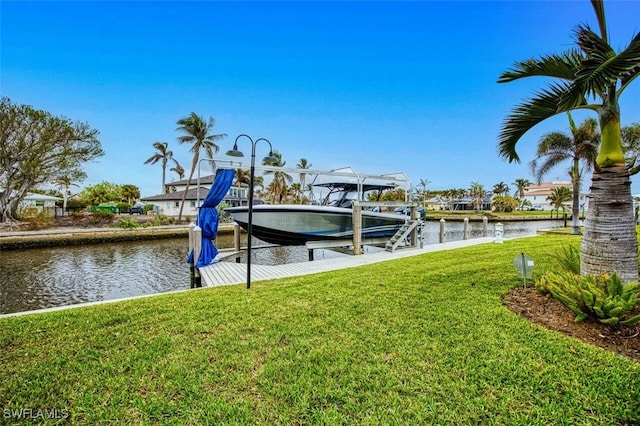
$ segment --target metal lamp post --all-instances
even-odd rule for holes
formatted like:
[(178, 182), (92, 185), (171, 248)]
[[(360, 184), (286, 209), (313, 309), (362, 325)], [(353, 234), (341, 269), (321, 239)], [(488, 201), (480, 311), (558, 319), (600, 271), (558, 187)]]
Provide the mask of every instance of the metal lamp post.
[(245, 134), (240, 134), (235, 140), (234, 145), (232, 150), (227, 151), (226, 155), (233, 157), (244, 157), (244, 154), (240, 151), (238, 149), (237, 143), (239, 138), (244, 137), (248, 138), (251, 142), (252, 148), (251, 155), (250, 176), (248, 202), (248, 222), (247, 226), (248, 242), (248, 246), (247, 251), (248, 255), (247, 260), (247, 289), (250, 289), (251, 281), (251, 261), (252, 239), (253, 202), (255, 165), (255, 152), (256, 146), (259, 141), (266, 141), (269, 145), (270, 148), (269, 155), (263, 159), (263, 162), (274, 162), (278, 160), (273, 155), (273, 149), (270, 141), (264, 138), (260, 138), (254, 141), (252, 138)]

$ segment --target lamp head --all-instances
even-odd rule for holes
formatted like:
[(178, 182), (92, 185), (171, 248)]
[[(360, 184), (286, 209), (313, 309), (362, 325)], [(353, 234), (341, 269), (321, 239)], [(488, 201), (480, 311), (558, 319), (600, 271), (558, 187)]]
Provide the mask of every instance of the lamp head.
[(240, 151), (238, 149), (237, 143), (238, 142), (234, 143), (233, 149), (227, 151), (226, 154), (227, 155), (231, 157), (244, 157), (244, 154)]
[(279, 160), (274, 156), (272, 151), (270, 151), (268, 156), (264, 157), (263, 162), (263, 163), (270, 164), (277, 163)]

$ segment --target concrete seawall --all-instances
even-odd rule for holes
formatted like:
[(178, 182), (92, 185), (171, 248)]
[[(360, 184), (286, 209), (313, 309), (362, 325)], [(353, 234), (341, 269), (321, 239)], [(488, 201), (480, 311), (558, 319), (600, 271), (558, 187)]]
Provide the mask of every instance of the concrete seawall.
[[(0, 233), (0, 250), (13, 250), (38, 247), (58, 246), (127, 241), (160, 239), (167, 238), (188, 238), (188, 225), (172, 225), (130, 229), (112, 228), (86, 228), (53, 229), (38, 231), (21, 231)], [(219, 234), (233, 233), (233, 224), (221, 224), (219, 228)]]

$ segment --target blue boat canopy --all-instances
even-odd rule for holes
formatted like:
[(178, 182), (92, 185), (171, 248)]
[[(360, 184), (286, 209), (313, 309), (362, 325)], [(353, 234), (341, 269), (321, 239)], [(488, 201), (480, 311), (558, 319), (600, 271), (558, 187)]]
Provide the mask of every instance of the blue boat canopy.
[[(199, 210), (198, 219), (198, 225), (202, 230), (202, 241), (200, 254), (196, 264), (197, 269), (213, 263), (217, 255), (218, 251), (213, 242), (217, 236), (219, 217), (216, 207), (222, 200), (229, 190), (236, 172), (232, 169), (218, 169), (215, 176), (213, 183), (208, 194)], [(192, 264), (193, 260), (193, 249), (189, 254), (187, 262)]]

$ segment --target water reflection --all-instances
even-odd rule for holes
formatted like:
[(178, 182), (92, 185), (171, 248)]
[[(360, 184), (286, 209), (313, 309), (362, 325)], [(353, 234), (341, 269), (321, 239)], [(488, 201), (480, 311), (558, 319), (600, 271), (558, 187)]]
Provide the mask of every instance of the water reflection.
[[(189, 289), (189, 268), (185, 261), (189, 244), (186, 239), (177, 239), (129, 242), (7, 251), (0, 251), (0, 313), (8, 313), (94, 301), (106, 300), (185, 289)], [(278, 247), (254, 250), (253, 263), (266, 265), (308, 261), (307, 249), (303, 247)], [(537, 229), (559, 226), (558, 221), (537, 221), (533, 222), (505, 222), (504, 232), (505, 238), (534, 234)], [(427, 222), (424, 231), (424, 244), (437, 244), (439, 236), (439, 222)], [(463, 226), (462, 222), (446, 222), (446, 241), (462, 240)], [(332, 258), (346, 255), (328, 250), (315, 250), (314, 259)], [(470, 222), (469, 227), (470, 238), (482, 236), (482, 222)], [(221, 248), (233, 247), (233, 238), (230, 234), (218, 237), (217, 245)], [(488, 224), (489, 237), (493, 235), (494, 224)], [(378, 250), (370, 247), (369, 251)], [(244, 256), (241, 261), (246, 262)]]

